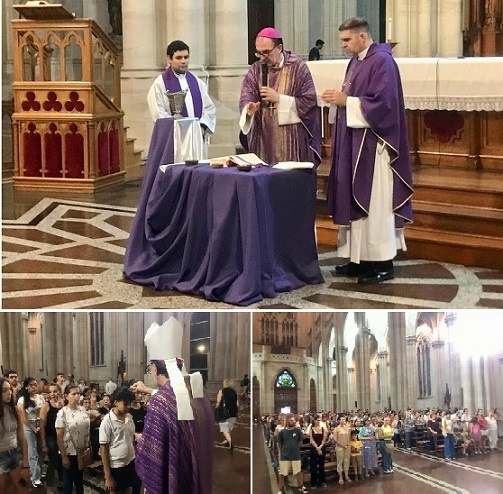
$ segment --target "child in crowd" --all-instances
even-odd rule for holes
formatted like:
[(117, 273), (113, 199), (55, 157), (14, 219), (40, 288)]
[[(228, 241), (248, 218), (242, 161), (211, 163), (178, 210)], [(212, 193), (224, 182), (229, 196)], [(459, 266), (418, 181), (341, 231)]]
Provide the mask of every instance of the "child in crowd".
[(364, 478), (362, 471), (362, 466), (361, 451), (363, 448), (363, 444), (358, 438), (358, 431), (353, 430), (351, 433), (351, 464), (354, 470), (355, 474), (355, 480), (363, 480)]
[(103, 419), (100, 426), (99, 437), (106, 489), (115, 493), (130, 494), (136, 479), (134, 442), (135, 438), (135, 427), (133, 419), (128, 409), (135, 398), (134, 393), (127, 388), (119, 388), (113, 394), (113, 407)]

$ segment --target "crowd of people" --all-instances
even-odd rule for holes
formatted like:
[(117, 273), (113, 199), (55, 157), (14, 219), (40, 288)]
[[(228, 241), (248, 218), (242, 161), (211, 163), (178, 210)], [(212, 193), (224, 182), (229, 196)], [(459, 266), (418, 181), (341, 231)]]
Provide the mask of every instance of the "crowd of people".
[(364, 480), (377, 474), (379, 461), (384, 474), (393, 474), (393, 449), (400, 448), (406, 452), (427, 452), (442, 453), (446, 461), (451, 461), (457, 454), (464, 457), (488, 454), (497, 447), (498, 430), (501, 420), (496, 409), (485, 414), (480, 408), (473, 416), (467, 408), (444, 409), (432, 408), (424, 411), (406, 410), (406, 412), (389, 410), (384, 412), (371, 413), (367, 410), (341, 413), (330, 412), (298, 414), (268, 414), (260, 418), (265, 440), (268, 444), (274, 464), (278, 467), (278, 494), (283, 494), (285, 479), (290, 472), (297, 477), (299, 492), (308, 492), (303, 482), (303, 471), (310, 471), (310, 489), (326, 487), (326, 476), (325, 467), (329, 461), (336, 468), (338, 484)]
[[(90, 465), (103, 471), (106, 491), (128, 494), (140, 494), (145, 483), (139, 474), (145, 467), (144, 463), (137, 468), (135, 459), (138, 443), (144, 431), (151, 396), (156, 392), (140, 381), (129, 381), (119, 386), (111, 379), (101, 388), (96, 384), (88, 384), (82, 378), (77, 384), (71, 375), (66, 378), (63, 374), (57, 374), (52, 383), (27, 376), (20, 384), (16, 370), (9, 370), (0, 381), (3, 396), (0, 405), (0, 492), (25, 492), (30, 487), (36, 488), (45, 486), (48, 493), (58, 492), (58, 487), (65, 494), (70, 494), (74, 487), (77, 494), (84, 493), (84, 469)], [(229, 417), (218, 425), (225, 439), (224, 444), (231, 449), (234, 445), (231, 435), (238, 413), (239, 398), (232, 386), (232, 380), (226, 379), (218, 393), (216, 406), (224, 405), (229, 410)], [(151, 363), (159, 389), (157, 395), (162, 398), (164, 373), (161, 362)], [(213, 433), (211, 439), (208, 443), (209, 448), (213, 443)]]

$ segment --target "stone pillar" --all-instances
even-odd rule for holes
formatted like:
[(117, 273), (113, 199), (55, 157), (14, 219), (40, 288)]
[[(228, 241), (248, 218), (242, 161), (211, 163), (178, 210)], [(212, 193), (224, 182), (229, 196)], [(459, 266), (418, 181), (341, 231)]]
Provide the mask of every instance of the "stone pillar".
[[(205, 2), (198, 0), (166, 0), (166, 27), (165, 32), (168, 33), (168, 43), (173, 40), (180, 39), (186, 42), (191, 49), (190, 56), (190, 68), (197, 73), (203, 66), (207, 65), (207, 53), (206, 48), (208, 44), (208, 35), (207, 31), (208, 19), (208, 14), (205, 8)], [(229, 44), (232, 42), (230, 37), (227, 40)]]
[(358, 401), (358, 407), (360, 407), (359, 402), (357, 398), (358, 395), (356, 390), (356, 383), (354, 382), (355, 378), (355, 368), (351, 367), (348, 367), (347, 370), (348, 394), (348, 405), (345, 409), (349, 411), (355, 409), (355, 401)]
[(398, 57), (410, 56), (410, 30), (411, 20), (410, 5), (408, 0), (395, 0), (387, 10), (386, 39), (393, 42), (398, 43), (393, 50), (394, 55)]
[(434, 395), (437, 403), (443, 404), (443, 401), (445, 393), (446, 378), (444, 356), (444, 341), (439, 340), (432, 342), (432, 350), (431, 361), (434, 362), (434, 367), (432, 366), (431, 378), (432, 382), (432, 395)]
[(1, 363), (5, 371), (11, 369), (15, 369), (18, 373), (19, 379), (22, 380), (27, 368), (26, 366), (28, 357), (26, 349), (26, 345), (22, 323), (24, 317), (22, 313), (8, 312), (2, 312), (0, 315), (0, 338), (2, 342), (2, 354)]
[(474, 399), (473, 408), (472, 412), (476, 414), (477, 408), (484, 408), (485, 404), (484, 396), (485, 392), (484, 386), (485, 386), (484, 378), (483, 374), (484, 364), (484, 357), (478, 356), (473, 358), (472, 362), (473, 389), (473, 395)]
[(370, 371), (370, 357), (369, 338), (371, 334), (368, 329), (362, 329), (362, 365), (361, 369), (362, 375), (362, 383), (363, 389), (361, 406), (358, 407), (362, 409), (367, 409), (367, 407), (370, 411), (372, 407), (370, 395), (371, 395)]
[(340, 410), (348, 409), (349, 402), (348, 389), (347, 360), (347, 356), (348, 348), (342, 345), (337, 348), (338, 357), (337, 362), (337, 372), (338, 404)]
[(333, 391), (331, 370), (332, 366), (332, 358), (329, 357), (325, 359), (324, 374), (324, 378), (325, 384), (323, 392), (323, 406), (325, 410), (332, 410), (333, 398)]
[(166, 51), (167, 41), (163, 26), (158, 25), (165, 15), (163, 3), (155, 0), (144, 0), (140, 2), (136, 0), (122, 0), (123, 38), (123, 56), (124, 64), (121, 74), (121, 96), (122, 107), (125, 113), (124, 119), (125, 125), (131, 127), (128, 131), (129, 136), (136, 138), (135, 149), (147, 152), (153, 126), (147, 103), (147, 93), (153, 81), (166, 65)]
[(462, 26), (463, 22), (462, 17), (462, 3), (458, 0), (444, 0), (439, 1), (438, 32), (438, 56), (443, 57), (455, 57), (463, 54), (463, 39)]
[(85, 312), (72, 313), (73, 327), (73, 335), (74, 347), (73, 349), (75, 377), (77, 383), (80, 378), (83, 378), (87, 381), (89, 381), (89, 349), (90, 342), (89, 335), (89, 327), (88, 323), (89, 319), (89, 313)]
[(217, 122), (215, 134), (211, 138), (209, 156), (218, 156), (234, 154), (238, 143), (239, 129), (239, 115), (238, 106), (242, 80), (248, 70), (247, 57), (248, 36), (247, 29), (247, 2), (243, 0), (216, 0), (210, 4), (208, 29), (209, 41), (209, 63), (206, 75), (209, 75), (209, 93), (217, 107)]
[(407, 364), (406, 371), (406, 404), (414, 409), (418, 409), (417, 397), (418, 399), (418, 387), (417, 364), (416, 339), (416, 335), (410, 335), (406, 337), (406, 360)]
[(411, 51), (414, 56), (421, 57), (430, 57), (436, 55), (436, 50), (433, 50), (432, 43), (432, 36), (436, 35), (432, 25), (432, 12), (433, 0), (421, 0), (421, 7), (418, 11), (417, 24), (418, 27), (415, 48)]
[(381, 402), (381, 409), (388, 407), (389, 401), (389, 376), (387, 359), (388, 355), (388, 351), (380, 351), (378, 354), (380, 370), (380, 374)]
[(140, 312), (125, 312), (125, 329), (124, 333), (127, 333), (128, 344), (127, 345), (127, 355), (126, 370), (128, 379), (137, 378), (141, 377), (144, 374), (147, 364), (144, 359), (144, 334), (146, 330), (143, 325), (144, 313)]
[(469, 409), (470, 413), (473, 413), (474, 402), (473, 391), (474, 385), (472, 371), (472, 362), (471, 357), (466, 357), (468, 358), (463, 359), (461, 365), (461, 381), (463, 389), (463, 402), (462, 406)]
[(221, 382), (226, 378), (240, 380), (245, 373), (250, 374), (250, 316), (246, 313), (224, 313), (212, 312), (210, 316), (211, 326), (211, 340), (209, 374), (209, 381)]

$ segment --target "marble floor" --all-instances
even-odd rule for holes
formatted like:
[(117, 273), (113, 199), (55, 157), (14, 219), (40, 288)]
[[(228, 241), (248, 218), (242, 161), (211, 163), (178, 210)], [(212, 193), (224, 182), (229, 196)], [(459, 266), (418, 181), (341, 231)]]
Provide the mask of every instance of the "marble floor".
[[(31, 309), (40, 308), (63, 309), (151, 309), (166, 308), (189, 309), (202, 308), (207, 309), (236, 308), (229, 304), (207, 301), (203, 298), (172, 291), (160, 292), (124, 280), (122, 274), (123, 258), (140, 186), (137, 182), (118, 189), (90, 196), (75, 196), (45, 197), (40, 193), (14, 193), (8, 184), (4, 184), (3, 203), (2, 260), (2, 308), (7, 309)], [(330, 273), (334, 265), (341, 262), (333, 249), (321, 246), (319, 255), (324, 284), (310, 285), (249, 306), (253, 309), (333, 309), (478, 308), (503, 308), (503, 272), (430, 261), (404, 259), (396, 261), (396, 279), (377, 285), (359, 285), (354, 279), (335, 277)]]
[[(315, 490), (321, 494), (332, 492), (347, 492), (353, 494), (373, 494), (377, 493), (388, 494), (435, 494), (439, 493), (462, 494), (500, 494), (503, 490), (503, 453), (502, 449), (493, 451), (492, 454), (453, 460), (447, 463), (442, 458), (432, 454), (407, 453), (402, 450), (395, 450), (393, 454), (394, 474), (384, 475), (381, 470), (376, 476), (357, 482), (347, 483), (342, 486), (337, 483), (335, 478), (327, 478), (327, 487)], [(276, 477), (267, 447), (264, 441), (262, 427), (253, 427), (253, 494), (274, 494), (278, 493)], [(287, 494), (299, 492), (296, 487), (290, 487), (286, 490)], [(309, 482), (305, 482), (306, 487), (311, 491)], [(503, 445), (500, 439), (500, 447)]]

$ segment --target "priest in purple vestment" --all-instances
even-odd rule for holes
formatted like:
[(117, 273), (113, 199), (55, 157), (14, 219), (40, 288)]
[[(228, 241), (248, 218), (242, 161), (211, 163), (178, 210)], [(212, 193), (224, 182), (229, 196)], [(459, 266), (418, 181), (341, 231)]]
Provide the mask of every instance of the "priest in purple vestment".
[(377, 283), (394, 278), (393, 260), (398, 249), (406, 249), (403, 232), (404, 226), (412, 221), (411, 197), (413, 192), (405, 109), (400, 74), (389, 45), (373, 43), (368, 22), (362, 18), (352, 18), (345, 21), (338, 29), (343, 48), (352, 58), (348, 65), (342, 90), (328, 89), (322, 93), (323, 100), (330, 104), (329, 120), (334, 124), (332, 154), (332, 165), (329, 178), (327, 199), (329, 211), (335, 224), (339, 225), (338, 256), (350, 259), (348, 263), (336, 267), (335, 275), (357, 277), (359, 283)]
[[(208, 393), (204, 390), (200, 373), (187, 375), (180, 359), (174, 356), (181, 354), (183, 329), (177, 319), (171, 318), (160, 327), (155, 322), (146, 333), (145, 342), (150, 358), (150, 372), (159, 388), (152, 397), (149, 404), (143, 432), (138, 444), (136, 456), (136, 470), (144, 485), (147, 494), (211, 494), (212, 490), (213, 413)], [(146, 389), (142, 382), (135, 384), (138, 390)]]
[(300, 57), (283, 49), (283, 41), (281, 35), (276, 29), (270, 27), (262, 30), (258, 33), (255, 43), (258, 61), (252, 64), (242, 84), (239, 106), (241, 113), (240, 126), (242, 133), (247, 136), (248, 150), (256, 154), (269, 165), (284, 161), (303, 161), (312, 162), (317, 166), (321, 160), (321, 152), (320, 115), (314, 83), (308, 67)]
[(182, 117), (194, 117), (199, 118), (200, 124), (204, 133), (213, 134), (215, 130), (216, 120), (216, 108), (208, 94), (207, 85), (188, 70), (190, 54), (189, 46), (181, 40), (175, 40), (167, 46), (167, 56), (168, 68), (154, 80), (147, 97), (150, 112), (153, 120), (172, 116), (170, 111), (169, 102), (165, 92), (179, 92), (183, 90), (187, 91), (185, 98), (185, 103), (181, 113)]

